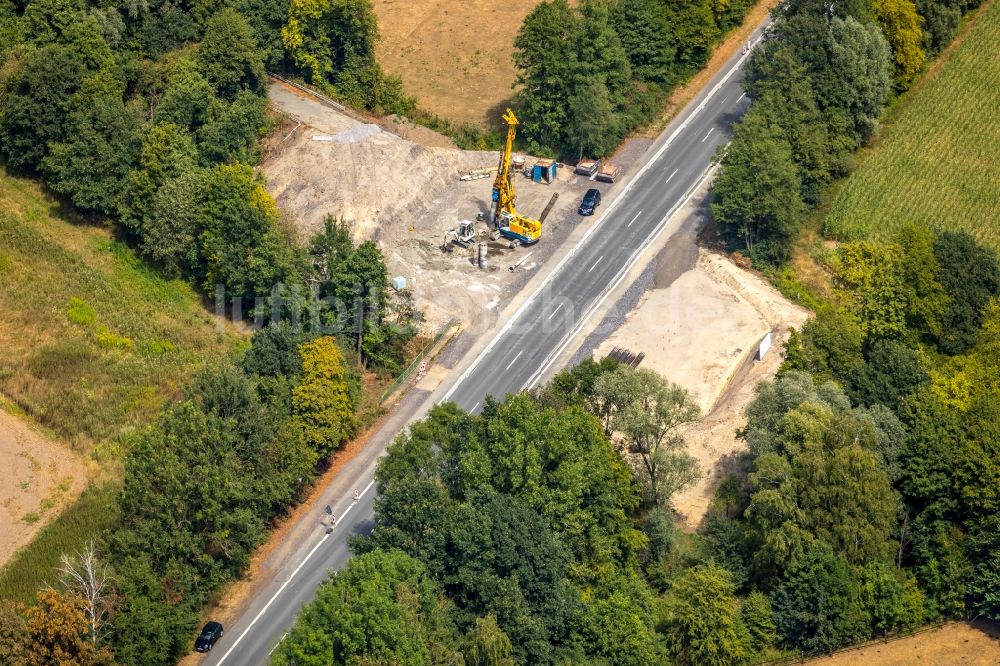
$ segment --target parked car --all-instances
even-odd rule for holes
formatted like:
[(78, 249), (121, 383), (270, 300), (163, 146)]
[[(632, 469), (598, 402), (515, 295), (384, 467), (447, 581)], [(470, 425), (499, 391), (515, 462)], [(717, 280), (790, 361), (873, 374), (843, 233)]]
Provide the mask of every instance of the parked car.
[(595, 188), (590, 188), (585, 194), (581, 202), (578, 212), (581, 215), (586, 216), (593, 215), (601, 201), (601, 194), (599, 190)]
[(196, 640), (194, 649), (198, 652), (209, 652), (217, 641), (222, 637), (224, 631), (222, 626), (219, 622), (211, 621), (204, 626), (201, 633)]

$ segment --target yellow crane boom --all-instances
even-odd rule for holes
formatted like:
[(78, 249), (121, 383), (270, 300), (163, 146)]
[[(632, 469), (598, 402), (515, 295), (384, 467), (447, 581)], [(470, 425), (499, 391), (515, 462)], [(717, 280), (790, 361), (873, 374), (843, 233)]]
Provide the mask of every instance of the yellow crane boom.
[(492, 224), (505, 237), (526, 244), (532, 244), (540, 238), (542, 222), (520, 215), (515, 208), (516, 197), (512, 173), (510, 169), (513, 143), (515, 138), (518, 121), (512, 109), (508, 108), (502, 117), (508, 128), (504, 149), (501, 154), (492, 194), (494, 209)]

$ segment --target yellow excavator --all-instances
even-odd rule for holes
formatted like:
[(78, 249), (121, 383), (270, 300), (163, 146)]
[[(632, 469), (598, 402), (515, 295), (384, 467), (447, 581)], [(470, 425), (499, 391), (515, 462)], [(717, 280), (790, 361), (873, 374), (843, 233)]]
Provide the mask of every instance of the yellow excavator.
[(492, 192), (492, 211), (491, 222), (495, 231), (514, 242), (529, 245), (537, 242), (541, 234), (542, 222), (519, 214), (515, 209), (516, 196), (511, 168), (511, 156), (518, 120), (512, 110), (508, 108), (503, 116), (508, 128), (505, 146), (500, 158), (498, 169)]

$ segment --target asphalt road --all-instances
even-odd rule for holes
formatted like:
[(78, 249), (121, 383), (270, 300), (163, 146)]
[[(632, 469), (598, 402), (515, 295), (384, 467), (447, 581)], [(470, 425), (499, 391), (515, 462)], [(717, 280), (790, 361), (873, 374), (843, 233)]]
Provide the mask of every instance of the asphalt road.
[[(716, 149), (730, 139), (729, 127), (745, 112), (748, 103), (741, 86), (742, 55), (737, 54), (653, 145), (654, 155), (606, 209), (600, 212), (591, 230), (528, 299), (444, 396), (469, 411), (479, 411), (487, 394), (499, 397), (536, 384), (610, 291), (622, 279), (641, 252), (663, 230), (672, 214), (684, 204), (706, 175)], [(317, 586), (332, 572), (343, 567), (350, 557), (348, 542), (351, 535), (369, 533), (373, 525), (373, 476), (377, 455), (370, 455), (339, 474), (345, 478), (342, 496), (330, 506), (338, 522), (329, 534), (317, 521), (310, 534), (301, 540), (286, 566), (258, 593), (202, 663), (210, 665), (245, 666), (264, 664), (292, 625), (299, 608), (314, 597)], [(401, 426), (397, 424), (378, 440), (368, 445), (385, 447)], [(355, 501), (349, 486), (360, 490), (360, 500)]]

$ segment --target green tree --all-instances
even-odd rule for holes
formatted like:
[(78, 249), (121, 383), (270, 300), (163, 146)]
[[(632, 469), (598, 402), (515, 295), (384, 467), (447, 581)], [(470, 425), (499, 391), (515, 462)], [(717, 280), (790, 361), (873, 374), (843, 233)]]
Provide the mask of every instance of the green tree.
[(621, 366), (613, 372), (604, 375), (597, 380), (595, 390), (609, 402), (616, 402), (619, 406), (610, 417), (610, 430), (621, 435), (629, 452), (638, 457), (637, 476), (643, 485), (647, 500), (656, 505), (666, 505), (675, 493), (695, 482), (701, 475), (696, 462), (686, 451), (683, 438), (676, 432), (681, 425), (697, 420), (701, 410), (684, 388), (666, 381), (663, 377), (648, 369)]
[(473, 626), (466, 635), (465, 662), (468, 666), (514, 666), (511, 642), (505, 633), (499, 628), (495, 615), (490, 614), (485, 617), (477, 618)]
[(292, 393), (292, 409), (295, 420), (308, 446), (316, 452), (320, 458), (324, 458), (343, 443), (354, 431), (354, 406), (350, 398), (345, 374), (343, 355), (332, 337), (322, 337), (310, 342), (302, 344), (299, 349), (302, 359), (302, 376)]
[(193, 133), (206, 122), (209, 106), (214, 98), (214, 91), (212, 86), (199, 70), (198, 63), (192, 58), (184, 58), (175, 64), (168, 77), (166, 87), (155, 108), (154, 121), (159, 124), (170, 123)]
[(934, 242), (934, 254), (940, 266), (938, 279), (950, 299), (949, 304), (942, 317), (941, 336), (938, 343), (940, 350), (948, 354), (957, 354), (966, 350), (975, 342), (976, 332), (982, 324), (984, 308), (990, 299), (1000, 295), (1000, 265), (995, 254), (980, 245), (968, 233), (947, 231), (940, 234)]
[(199, 250), (202, 262), (201, 285), (207, 292), (222, 284), (230, 298), (246, 298), (270, 292), (273, 287), (294, 273), (291, 254), (277, 227), (278, 211), (274, 201), (265, 190), (262, 178), (247, 165), (219, 165), (209, 171), (205, 180), (197, 220), (200, 231)]
[(754, 253), (755, 244), (766, 242), (764, 251), (758, 248), (755, 255), (771, 261), (780, 261), (787, 252), (786, 247), (796, 229), (804, 219), (806, 209), (801, 197), (801, 182), (797, 167), (793, 160), (791, 147), (781, 130), (773, 126), (762, 114), (751, 109), (734, 130), (734, 138), (722, 158), (722, 170), (715, 180), (713, 186), (712, 214), (722, 232), (731, 242), (740, 241), (748, 252)]
[(630, 62), (633, 75), (640, 80), (668, 84), (674, 75), (673, 66), (675, 54), (675, 47), (670, 38), (670, 27), (660, 3), (653, 0), (619, 0), (612, 8), (611, 20)]
[(664, 662), (666, 657), (665, 651), (653, 628), (650, 613), (624, 592), (616, 591), (589, 604), (584, 632), (590, 652), (611, 666), (642, 666)]
[(740, 605), (728, 572), (713, 562), (696, 566), (677, 577), (663, 600), (661, 629), (666, 635), (676, 663), (683, 664), (727, 665), (745, 663), (749, 657), (749, 636), (740, 616)]
[[(455, 648), (458, 639), (447, 602), (441, 600), (438, 586), (427, 576), (422, 563), (397, 550), (375, 551), (353, 557), (345, 569), (332, 575), (317, 591), (316, 598), (301, 610), (294, 626), (276, 652), (272, 663), (304, 666), (355, 663), (403, 663), (417, 666), (454, 662), (462, 657)], [(482, 663), (505, 663), (486, 661)]]
[(846, 562), (835, 555), (827, 544), (816, 544), (789, 568), (783, 580), (772, 595), (775, 623), (785, 645), (809, 652), (830, 651), (864, 637), (864, 616), (858, 606), (857, 591)]
[(264, 69), (262, 54), (256, 43), (253, 31), (246, 19), (234, 9), (226, 7), (217, 12), (206, 22), (204, 36), (196, 51), (196, 58), (201, 72), (220, 97), (231, 100), (243, 89), (261, 93), (266, 83), (266, 73)]
[(840, 246), (834, 267), (835, 273), (843, 287), (849, 290), (852, 310), (860, 321), (862, 334), (867, 344), (878, 339), (900, 337), (905, 334), (906, 312), (905, 288), (902, 279), (900, 248), (893, 245), (882, 245), (869, 241), (858, 241)]
[(166, 270), (168, 274), (189, 276), (197, 275), (200, 265), (198, 246), (199, 224), (198, 215), (206, 173), (194, 168), (164, 182), (156, 192), (142, 228), (143, 235), (141, 245), (143, 252)]
[(892, 82), (892, 69), (890, 48), (881, 31), (873, 24), (862, 24), (852, 17), (841, 19), (836, 17), (831, 20), (827, 50), (829, 54), (829, 71), (832, 75), (829, 85), (817, 84), (817, 90), (826, 92), (827, 105), (847, 112), (853, 123), (854, 130), (860, 142), (866, 142), (877, 128), (877, 120), (887, 102)]
[(875, 17), (892, 50), (895, 68), (894, 78), (896, 87), (901, 90), (905, 90), (915, 81), (921, 70), (925, 60), (925, 54), (921, 47), (923, 36), (921, 28), (923, 20), (916, 10), (914, 3), (909, 0), (873, 0), (872, 6)]
[(578, 18), (565, 0), (550, 0), (538, 4), (525, 18), (514, 41), (514, 62), (517, 69), (516, 84), (519, 88), (517, 102), (522, 121), (521, 133), (535, 149), (554, 146), (562, 140), (571, 121), (565, 101), (574, 93), (574, 78), (577, 67), (577, 51), (574, 46), (580, 27)]
[(760, 652), (774, 645), (778, 637), (773, 615), (772, 605), (770, 599), (760, 591), (754, 590), (744, 599), (741, 609), (741, 617), (744, 625), (747, 629), (751, 648), (755, 651)]
[(567, 102), (570, 115), (567, 143), (568, 147), (574, 148), (578, 160), (587, 155), (602, 157), (612, 151), (615, 147), (614, 141), (617, 136), (616, 127), (618, 117), (612, 104), (607, 86), (598, 79), (593, 79), (579, 86)]
[(43, 169), (48, 174), (51, 187), (57, 192), (68, 196), (78, 208), (112, 215), (117, 212), (124, 183), (138, 158), (140, 141), (139, 137), (140, 119), (133, 108), (126, 108), (123, 101), (124, 85), (106, 75), (98, 74), (85, 78), (80, 89), (74, 94), (69, 115), (69, 129), (65, 141), (50, 144), (49, 154), (43, 161)]
[(191, 171), (195, 164), (195, 147), (189, 134), (179, 126), (168, 123), (153, 125), (144, 136), (137, 166), (129, 175), (123, 189), (120, 215), (122, 223), (142, 239), (145, 232), (144, 226), (155, 196), (161, 186), (169, 180)]
[(709, 0), (682, 0), (678, 2), (665, 3), (664, 9), (667, 23), (670, 27), (672, 39), (676, 45), (677, 53), (676, 57), (682, 72), (693, 72), (703, 66), (711, 53), (712, 46), (717, 42), (721, 34), (715, 22), (713, 11), (713, 2)]
[(234, 100), (228, 104), (215, 99), (206, 108), (204, 124), (198, 129), (196, 136), (201, 163), (206, 166), (218, 163), (229, 163), (236, 162), (253, 163), (258, 160), (257, 139), (267, 132), (268, 124), (266, 113), (266, 98), (255, 93), (245, 90), (237, 93)]
[(66, 138), (73, 97), (82, 83), (86, 70), (77, 53), (65, 46), (50, 45), (37, 50), (26, 56), (15, 85), (8, 96), (0, 117), (0, 146), (10, 166), (30, 170), (38, 169), (47, 153), (49, 144), (59, 142)]

